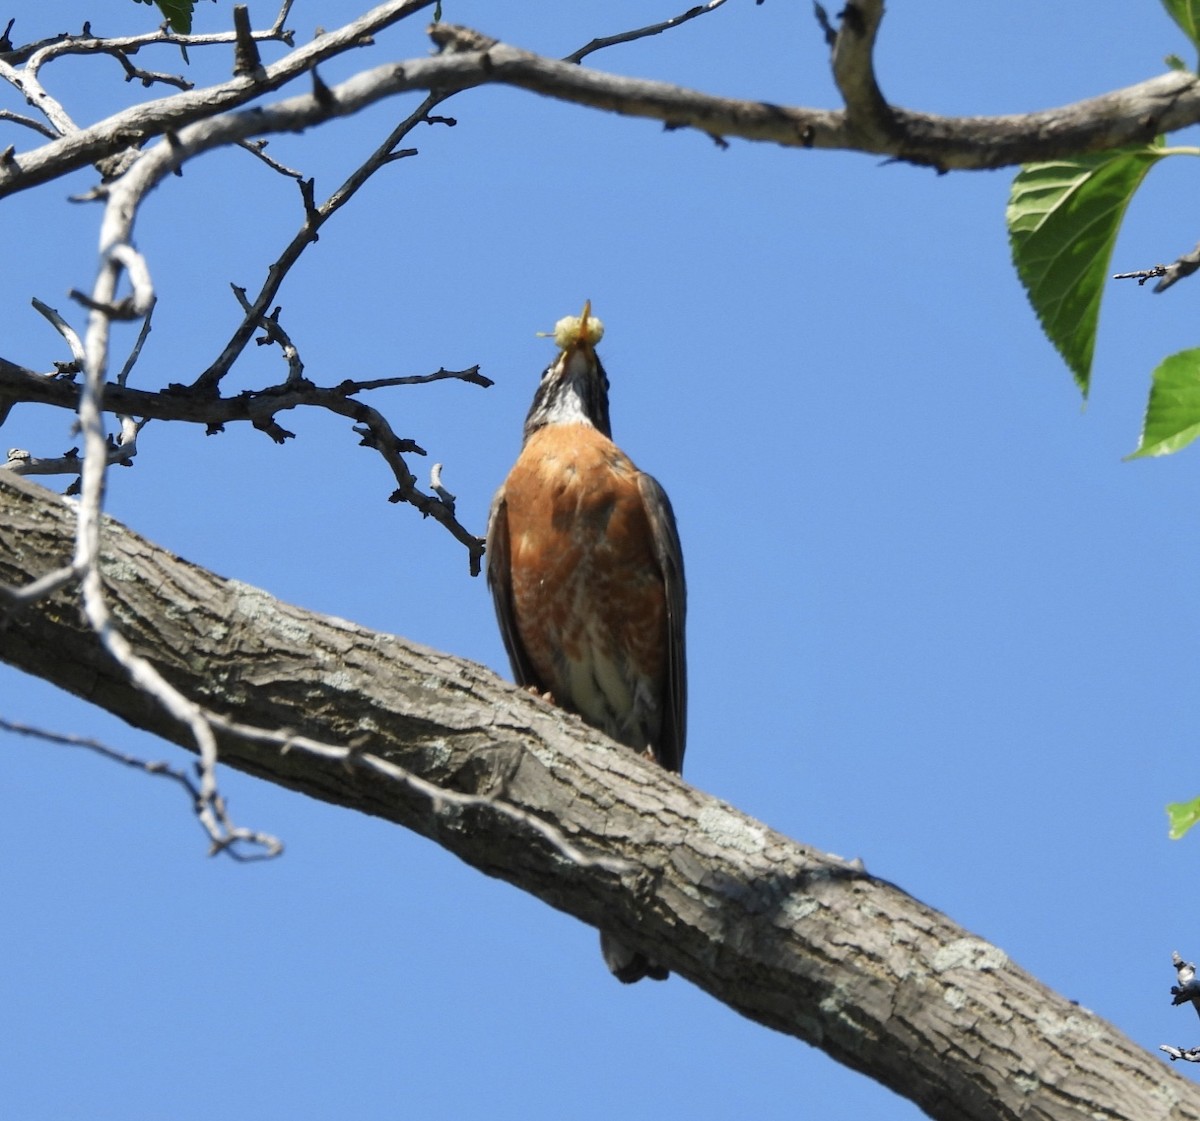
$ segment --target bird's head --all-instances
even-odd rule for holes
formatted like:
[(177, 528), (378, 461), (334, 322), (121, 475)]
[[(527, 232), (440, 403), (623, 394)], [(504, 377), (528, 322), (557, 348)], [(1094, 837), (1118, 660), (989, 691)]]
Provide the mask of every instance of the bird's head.
[(526, 440), (535, 432), (548, 424), (589, 423), (611, 439), (608, 400), (608, 378), (594, 348), (605, 331), (602, 322), (592, 315), (589, 300), (579, 316), (564, 317), (557, 322), (552, 335), (559, 349), (555, 359), (544, 371), (531, 408), (525, 422), (524, 436)]

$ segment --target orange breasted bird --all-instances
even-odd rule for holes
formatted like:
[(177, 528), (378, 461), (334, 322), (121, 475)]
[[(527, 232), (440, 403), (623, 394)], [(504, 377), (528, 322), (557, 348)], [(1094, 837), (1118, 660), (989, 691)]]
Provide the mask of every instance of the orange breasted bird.
[[(587, 303), (581, 316), (560, 319), (553, 333), (560, 352), (544, 372), (525, 422), (521, 454), (492, 503), (487, 536), (487, 574), (502, 635), (517, 684), (535, 689), (622, 744), (674, 771), (681, 770), (686, 734), (685, 587), (681, 547), (670, 501), (656, 480), (639, 470), (611, 439), (607, 375), (594, 349), (604, 330)], [(668, 971), (602, 933), (601, 946), (606, 963), (619, 980), (664, 979)]]

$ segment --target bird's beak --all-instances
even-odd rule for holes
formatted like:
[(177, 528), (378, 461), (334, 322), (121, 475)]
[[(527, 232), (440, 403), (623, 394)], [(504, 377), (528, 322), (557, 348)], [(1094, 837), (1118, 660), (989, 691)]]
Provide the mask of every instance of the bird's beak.
[(585, 303), (581, 313), (577, 343), (576, 345), (590, 358), (594, 357), (595, 352), (589, 336), (589, 320), (591, 309), (590, 298)]

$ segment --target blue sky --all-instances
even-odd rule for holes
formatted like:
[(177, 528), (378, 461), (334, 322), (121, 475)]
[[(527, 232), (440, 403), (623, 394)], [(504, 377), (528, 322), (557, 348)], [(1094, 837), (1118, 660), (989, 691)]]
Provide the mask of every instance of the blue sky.
[[(1168, 1005), (1171, 950), (1200, 958), (1192, 879), (1200, 837), (1168, 842), (1163, 804), (1195, 795), (1200, 452), (1128, 464), (1155, 362), (1197, 341), (1191, 280), (1161, 298), (1126, 283), (1106, 293), (1091, 401), (1085, 406), (1037, 325), (1010, 266), (1002, 216), (1011, 172), (943, 175), (857, 156), (712, 141), (507, 90), (483, 88), (445, 105), (459, 125), (418, 130), (419, 156), (391, 166), (326, 228), (281, 292), (282, 318), (317, 383), (481, 365), (494, 389), (452, 384), (382, 391), (370, 399), (442, 464), (464, 520), (482, 532), (489, 499), (518, 452), (522, 418), (553, 344), (534, 335), (590, 298), (605, 324), (615, 438), (673, 497), (690, 580), (688, 779), (799, 840), (853, 858), (949, 915), (1146, 1046), (1200, 1043), (1196, 1018)], [(915, 1118), (917, 1109), (807, 1047), (747, 1022), (682, 981), (622, 988), (605, 973), (593, 932), (397, 828), (226, 771), (221, 781), (238, 820), (284, 837), (285, 857), (249, 867), (213, 859), (176, 790), (84, 754), (5, 737), (0, 812), (2, 1113), (23, 1119), (260, 1117), (448, 1118)], [(142, 433), (136, 467), (112, 473), (108, 511), (172, 551), (290, 601), (507, 670), (486, 589), (448, 534), (385, 500), (393, 487), (382, 463), (336, 418), (291, 414), (286, 447), (243, 427), (215, 436), (153, 423)], [(879, 81), (895, 103), (939, 113), (998, 113), (1058, 105), (1150, 77), (1186, 45), (1157, 3), (967, 4), (933, 1), (890, 9), (878, 46)], [(215, 356), (239, 318), (228, 283), (255, 286), (300, 221), (296, 189), (244, 153), (214, 153), (157, 189), (137, 226), (161, 299), (136, 384), (189, 380)], [(736, 0), (670, 35), (599, 54), (593, 65), (739, 96), (814, 106), (837, 105), (820, 34), (806, 4)], [(0, 272), (3, 357), (43, 369), (65, 352), (28, 300), (37, 295), (82, 322), (65, 293), (92, 282), (99, 210), (65, 201), (91, 183), (84, 172), (0, 207), (8, 267)], [(504, 5), (445, 0), (445, 17), (552, 56), (684, 9), (627, 2)], [(1117, 247), (1113, 271), (1147, 267), (1192, 247), (1196, 164), (1178, 159), (1153, 170)], [(185, 755), (10, 669), (0, 667), (0, 714), (178, 762)], [(407, 98), (269, 148), (329, 192), (416, 101)], [(16, 42), (82, 25), (113, 33), (150, 27), (153, 13), (126, 0), (63, 0), (17, 12)], [(42, 78), (82, 122), (136, 98), (109, 59), (58, 62)], [(68, 416), (18, 407), (4, 427), (4, 445), (55, 455), (73, 444)], [(420, 19), (322, 72), (326, 80), (428, 51)], [(301, 36), (352, 17), (355, 3), (298, 0), (290, 21)], [(282, 378), (278, 354), (251, 348), (229, 391)], [(227, 64), (193, 51), (195, 78), (219, 81)], [(225, 26), (225, 1), (197, 9), (198, 29)], [(174, 70), (179, 60), (166, 50), (140, 64)], [(275, 6), (251, 0), (254, 24), (269, 23)], [(0, 144), (30, 142), (5, 125)]]

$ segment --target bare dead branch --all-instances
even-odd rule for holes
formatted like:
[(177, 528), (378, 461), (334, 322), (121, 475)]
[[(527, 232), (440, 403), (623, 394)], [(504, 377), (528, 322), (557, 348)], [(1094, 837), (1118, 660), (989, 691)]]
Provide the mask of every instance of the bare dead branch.
[(421, 122), (428, 120), (429, 111), (448, 98), (449, 94), (431, 94), (392, 130), (368, 158), (319, 206), (314, 202), (312, 181), (296, 177), (300, 183), (305, 211), (303, 223), (276, 261), (268, 268), (266, 280), (255, 298), (247, 305), (243, 302), (244, 317), (219, 355), (194, 381), (193, 387), (197, 392), (212, 393), (229, 371), (252, 337), (260, 320), (274, 302), (285, 278), (307, 248), (316, 241), (325, 222), (353, 198), (360, 188), (381, 168), (388, 164), (397, 145)]
[(240, 141), (238, 146), (250, 152), (268, 166), (286, 177), (300, 181), (304, 178), (303, 173), (290, 168), (266, 154), (267, 140), (262, 139), (250, 141)]
[(285, 25), (295, 0), (284, 0), (269, 32), (261, 33), (263, 38), (277, 39), (286, 43), (290, 46), (292, 45), (292, 33), (285, 30)]
[(388, 464), (398, 484), (397, 488), (389, 498), (390, 503), (404, 502), (413, 506), (424, 516), (432, 517), (450, 531), (453, 536), (468, 549), (469, 567), (472, 577), (480, 573), (485, 541), (462, 527), (455, 517), (452, 505), (448, 505), (439, 498), (425, 493), (418, 487), (416, 478), (408, 468), (403, 457), (404, 450), (414, 450), (419, 454), (424, 454), (423, 450), (414, 446), (411, 441), (402, 441), (396, 436), (386, 418), (377, 410), (355, 401), (352, 408), (348, 406), (343, 412), (359, 421), (354, 430), (360, 435), (362, 445), (376, 449)]
[[(345, 400), (362, 391), (451, 380), (484, 387), (494, 384), (474, 366), (462, 371), (439, 370), (426, 375), (411, 375), (361, 381), (347, 380), (335, 386), (319, 387), (307, 381), (292, 385), (277, 385), (224, 397), (207, 396), (184, 386), (172, 386), (163, 391), (147, 391), (111, 383), (105, 387), (104, 412), (168, 421), (179, 421), (216, 427), (231, 423), (260, 421), (268, 415), (302, 407), (328, 407), (336, 399), (339, 403), (338, 412), (345, 413)], [(0, 400), (11, 397), (33, 404), (49, 405), (74, 411), (80, 386), (68, 379), (35, 371), (0, 359)]]
[(1166, 266), (1159, 264), (1147, 269), (1114, 274), (1111, 279), (1136, 279), (1139, 286), (1143, 286), (1149, 279), (1163, 276), (1167, 270)]
[[(1159, 132), (1172, 131), (1200, 121), (1200, 78), (1186, 71), (1173, 71), (1128, 88), (1062, 107), (1025, 114), (987, 117), (944, 117), (885, 105), (886, 115), (871, 92), (873, 70), (865, 67), (878, 24), (870, 19), (878, 4), (853, 4), (855, 33), (848, 31), (840, 68), (856, 105), (855, 111), (810, 109), (718, 97), (659, 82), (625, 78), (551, 60), (499, 43), (480, 51), (460, 50), (479, 36), (471, 29), (439, 24), (435, 41), (456, 47), (433, 61), (445, 64), (442, 86), (504, 83), (559, 99), (625, 115), (659, 120), (676, 128), (691, 128), (712, 135), (798, 147), (859, 151), (946, 170), (985, 169), (1064, 157), (1148, 140)], [(408, 62), (403, 67), (407, 81), (428, 79)]]
[(443, 466), (440, 462), (432, 465), (430, 476), (430, 487), (442, 502), (453, 514), (457, 500), (456, 496), (443, 486), (441, 480), (441, 474)]
[[(456, 46), (435, 58), (419, 58), (366, 71), (329, 90), (329, 97), (295, 98), (267, 109), (262, 132), (300, 129), (409, 90), (435, 90), (443, 95), (489, 83), (502, 83), (594, 108), (700, 130), (706, 134), (799, 147), (861, 151), (945, 170), (990, 168), (1061, 157), (1138, 142), (1200, 122), (1200, 78), (1186, 71), (1172, 71), (1134, 86), (1063, 107), (1026, 114), (991, 117), (945, 117), (888, 106), (874, 97), (869, 55), (877, 25), (878, 0), (862, 0), (847, 9), (836, 66), (852, 99), (847, 110), (820, 110), (717, 97), (664, 83), (616, 76), (541, 57), (498, 42), (482, 50), (458, 50), (463, 43), (491, 41), (468, 29), (436, 24), (436, 39)], [(260, 78), (239, 77), (221, 85), (177, 94), (138, 106), (0, 164), (0, 196), (35, 185), (111, 154), (116, 138), (139, 143), (236, 108), (370, 38), (373, 32), (427, 7), (431, 0), (396, 0), (265, 67)], [(254, 130), (245, 125), (212, 142), (228, 145), (247, 138)]]
[[(951, 118), (894, 109), (895, 128), (889, 137), (861, 137), (849, 124), (846, 112), (782, 107), (765, 103), (720, 98), (659, 83), (607, 75), (535, 58), (504, 45), (487, 51), (487, 73), (478, 75), (480, 81), (504, 82), (550, 96), (626, 115), (651, 118), (717, 135), (777, 143), (785, 146), (862, 151), (943, 169), (991, 168), (1059, 157), (1146, 140), (1158, 131), (1169, 131), (1200, 120), (1200, 83), (1194, 75), (1174, 71), (1127, 89), (1057, 109), (1016, 116)], [(456, 56), (459, 63), (472, 56)]]
[[(37, 132), (49, 139), (56, 139), (58, 134), (48, 126), (37, 120), (9, 110), (0, 109), (0, 121), (6, 121), (17, 124)], [(14, 148), (10, 152), (10, 158), (16, 153)]]
[[(87, 29), (78, 35), (67, 33), (17, 47), (5, 46), (7, 35), (0, 39), (0, 59), (14, 66), (32, 63), (35, 74), (48, 63), (64, 56), (76, 55), (121, 53), (131, 55), (146, 47), (165, 45), (187, 49), (229, 44), (235, 41), (235, 32), (184, 35), (173, 33), (165, 23), (154, 31), (131, 36), (96, 37)], [(294, 0), (284, 0), (269, 30), (252, 33), (258, 42), (277, 41), (293, 46), (293, 33), (284, 28)], [(13, 21), (7, 26), (10, 33)]]
[(24, 98), (29, 105), (39, 110), (46, 119), (52, 131), (58, 136), (68, 136), (78, 131), (78, 127), (60, 103), (46, 92), (38, 79), (35, 70), (31, 70), (28, 66), (19, 71), (0, 57), (0, 77), (14, 87)]
[(190, 90), (194, 88), (194, 83), (180, 75), (176, 75), (163, 72), (151, 71), (136, 66), (131, 62), (127, 52), (119, 51), (111, 52), (120, 64), (125, 72), (125, 81), (139, 81), (143, 87), (148, 88), (156, 84), (168, 85), (181, 90)]
[(116, 384), (122, 387), (126, 385), (129, 376), (140, 357), (142, 350), (152, 328), (152, 317), (156, 300), (152, 293), (138, 336), (132, 349), (116, 378)]
[[(258, 341), (259, 345), (274, 344), (279, 346), (287, 362), (288, 372), (285, 387), (297, 385), (303, 378), (304, 364), (295, 345), (288, 334), (279, 323), (281, 308), (276, 307), (270, 315), (259, 316), (256, 326), (263, 330), (264, 334)], [(251, 309), (244, 290), (236, 286), (232, 286), (235, 295), (244, 310), (249, 314)]]
[(713, 11), (722, 6), (727, 0), (708, 0), (708, 2), (694, 6), (678, 16), (644, 27), (604, 37), (594, 38), (584, 46), (564, 57), (564, 62), (577, 63), (589, 55), (612, 46), (636, 41), (648, 37), (660, 34)]
[(116, 264), (121, 266), (132, 287), (130, 310), (132, 318), (140, 318), (148, 315), (154, 303), (155, 297), (148, 266), (143, 255), (127, 243), (116, 242), (107, 250), (109, 258)]
[(235, 52), (234, 75), (259, 77), (263, 69), (260, 55), (252, 31), (247, 6), (237, 3), (233, 8), (233, 13), (235, 40)]
[[(0, 463), (0, 470), (6, 470), (20, 476), (42, 476), (81, 475), (83, 462), (78, 448), (73, 448), (60, 456), (51, 458), (35, 457), (26, 449), (8, 449), (6, 462)], [(108, 466), (127, 465), (137, 454), (136, 438), (146, 421), (139, 422), (129, 417), (119, 417), (121, 432), (120, 437), (106, 436), (107, 450), (106, 461)], [(67, 494), (76, 493), (73, 487)]]
[(118, 447), (127, 459), (136, 453), (136, 437), (141, 425), (124, 415), (120, 441), (111, 439), (105, 431), (103, 401), (117, 288), (123, 274), (129, 276), (134, 294), (125, 301), (135, 314), (147, 315), (154, 304), (154, 292), (144, 260), (121, 232), (133, 217), (113, 213), (111, 199), (100, 227), (102, 251), (98, 274), (86, 302), (90, 309), (83, 345), (83, 377), (76, 414), (84, 445), (79, 480), (72, 575), (78, 575), (82, 614), (107, 654), (135, 687), (172, 719), (187, 728), (199, 759), (199, 781), (194, 803), (197, 816), (212, 839), (212, 851), (230, 851), (241, 843), (257, 840), (279, 849), (273, 838), (232, 825), (217, 783), (217, 740), (202, 709), (166, 679), (145, 657), (138, 653), (111, 613), (101, 571), (102, 503), (110, 454)]
[(387, 378), (357, 381), (353, 380), (345, 380), (336, 387), (338, 391), (348, 395), (363, 391), (407, 385), (427, 384), (444, 380), (459, 380), (485, 388), (491, 387), (495, 382), (481, 374), (479, 366), (476, 365), (460, 371), (450, 371), (443, 368), (430, 374), (402, 376)]
[[(18, 154), (10, 166), (0, 165), (0, 197), (41, 183), (100, 160), (128, 146), (136, 146), (190, 123), (244, 104), (277, 89), (324, 61), (366, 44), (374, 34), (428, 7), (435, 0), (390, 0), (340, 28), (290, 52), (287, 56), (265, 67), (259, 77), (238, 76), (220, 85), (182, 92), (135, 106), (34, 150)], [(43, 54), (29, 60), (30, 65), (39, 65), (60, 53), (89, 47), (99, 52), (107, 42), (128, 48), (127, 40), (94, 40), (90, 38), (83, 40), (56, 40), (43, 49)], [(194, 45), (211, 38), (194, 36), (164, 36), (157, 41)], [(15, 73), (11, 63), (0, 59), (0, 79)], [(232, 42), (228, 33), (210, 41)]]
[[(204, 425), (209, 432), (218, 432), (227, 423), (248, 422), (281, 444), (293, 435), (277, 423), (277, 414), (299, 407), (318, 407), (355, 420), (362, 445), (380, 452), (398, 484), (389, 501), (409, 503), (440, 524), (468, 549), (471, 572), (477, 575), (483, 551), (481, 540), (454, 517), (453, 511), (433, 495), (423, 493), (404, 458), (408, 454), (426, 454), (415, 441), (399, 438), (381, 413), (352, 396), (362, 390), (442, 380), (456, 380), (482, 386), (493, 384), (474, 367), (462, 372), (438, 370), (434, 374), (362, 382), (348, 381), (333, 387), (318, 387), (304, 380), (228, 397), (216, 397), (179, 386), (164, 392), (150, 392), (116, 384), (105, 385), (102, 409), (106, 412), (147, 419), (185, 421)], [(12, 399), (75, 410), (79, 399), (79, 385), (37, 373), (12, 363), (0, 362), (0, 401)]]
[(82, 370), (85, 360), (83, 343), (77, 332), (70, 326), (57, 310), (35, 297), (31, 302), (33, 307), (51, 323), (68, 344), (76, 368)]

